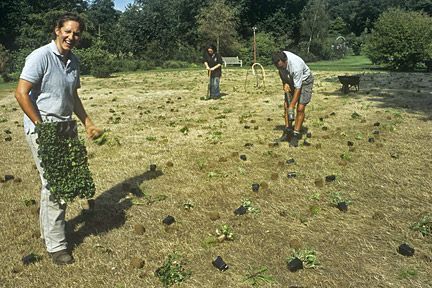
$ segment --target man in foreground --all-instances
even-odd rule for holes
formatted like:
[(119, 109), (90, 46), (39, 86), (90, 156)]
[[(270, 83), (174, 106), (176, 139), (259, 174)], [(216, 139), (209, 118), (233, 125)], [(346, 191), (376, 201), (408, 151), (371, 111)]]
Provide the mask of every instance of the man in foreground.
[[(307, 104), (311, 101), (313, 84), (314, 78), (309, 68), (305, 63), (303, 59), (292, 53), (287, 51), (273, 52), (272, 59), (273, 64), (278, 68), (280, 77), (282, 81), (285, 95), (284, 103), (285, 127), (283, 135), (278, 141), (288, 141), (291, 147), (297, 147), (299, 139), (301, 138), (301, 130), (305, 115), (305, 109)], [(292, 124), (293, 120), (295, 123), (293, 128)], [(295, 115), (295, 109), (296, 107), (297, 114)]]

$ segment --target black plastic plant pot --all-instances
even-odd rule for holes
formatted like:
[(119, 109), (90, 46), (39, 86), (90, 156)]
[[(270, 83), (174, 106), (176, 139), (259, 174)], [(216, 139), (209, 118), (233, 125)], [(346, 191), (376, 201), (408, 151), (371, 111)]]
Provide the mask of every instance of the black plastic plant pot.
[(257, 183), (253, 183), (252, 186), (252, 191), (254, 192), (258, 192), (260, 187), (261, 186)]
[(15, 177), (12, 175), (8, 175), (7, 173), (4, 177), (4, 180), (7, 181), (13, 180)]
[(244, 161), (248, 160), (247, 159), (246, 155), (242, 154), (241, 156), (240, 154), (240, 159)]
[(347, 141), (347, 145), (350, 147), (354, 146), (354, 142), (350, 141)]
[(175, 218), (173, 216), (169, 215), (168, 216), (164, 218), (162, 222), (164, 223), (162, 224), (169, 225), (170, 225), (174, 223), (175, 222)]
[(27, 255), (22, 257), (22, 262), (24, 265), (28, 265), (36, 262), (40, 260), (41, 258), (41, 257), (33, 253)]
[(154, 170), (155, 172), (157, 167), (156, 164), (150, 164), (150, 168), (149, 166), (150, 171), (154, 172)]
[(247, 208), (242, 205), (243, 206), (241, 206), (234, 210), (234, 214), (237, 215), (242, 215), (246, 213), (247, 212)]
[(369, 143), (374, 143), (375, 141), (376, 140), (372, 137), (371, 136), (368, 140)]
[(416, 250), (408, 245), (409, 244), (403, 243), (398, 248), (398, 253), (404, 256), (408, 256), (409, 257), (414, 255), (415, 251)]
[(291, 272), (295, 272), (301, 269), (303, 269), (303, 263), (300, 259), (296, 257), (297, 258), (292, 259), (288, 264), (288, 268)]
[(335, 181), (336, 177), (335, 175), (329, 175), (325, 177), (325, 181), (328, 182), (330, 182)]
[(221, 256), (217, 256), (214, 261), (212, 261), (213, 266), (214, 266), (218, 269), (223, 272), (224, 271), (226, 271), (229, 267), (224, 261)]
[(285, 161), (287, 162), (285, 163), (290, 164), (294, 164), (295, 162), (296, 161), (292, 158), (289, 159)]
[(343, 201), (344, 202), (339, 202), (336, 207), (341, 211), (343, 212), (347, 212), (348, 210), (348, 205), (347, 203)]
[(376, 127), (380, 126), (380, 122), (376, 122), (372, 125)]
[(297, 172), (288, 172), (287, 177), (290, 178), (295, 178), (297, 176), (296, 173)]

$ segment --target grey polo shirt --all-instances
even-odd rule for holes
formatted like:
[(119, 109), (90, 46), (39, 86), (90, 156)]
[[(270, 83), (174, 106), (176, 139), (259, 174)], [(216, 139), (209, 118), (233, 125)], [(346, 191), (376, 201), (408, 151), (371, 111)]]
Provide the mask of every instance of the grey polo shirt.
[[(70, 52), (66, 65), (62, 60), (62, 56), (58, 51), (56, 44), (53, 40), (52, 42), (35, 50), (27, 56), (24, 67), (20, 76), (21, 79), (31, 82), (33, 85), (30, 92), (30, 96), (43, 121), (62, 121), (71, 119), (74, 109), (74, 92), (80, 87), (79, 70), (79, 62), (75, 55)], [(34, 123), (24, 114), (24, 128), (26, 133), (34, 132)]]
[(286, 54), (287, 58), (287, 67), (286, 71), (291, 79), (292, 79), (294, 87), (298, 89), (302, 87), (302, 83), (311, 76), (311, 72), (309, 68), (305, 63), (302, 58), (288, 51), (282, 51)]

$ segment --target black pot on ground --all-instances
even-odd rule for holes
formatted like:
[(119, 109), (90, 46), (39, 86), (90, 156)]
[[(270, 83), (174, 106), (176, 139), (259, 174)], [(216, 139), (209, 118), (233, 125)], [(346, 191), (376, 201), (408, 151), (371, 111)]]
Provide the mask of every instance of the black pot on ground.
[(43, 258), (37, 254), (31, 253), (27, 255), (22, 257), (22, 262), (24, 265), (28, 265), (39, 261)]
[(242, 205), (243, 206), (241, 206), (234, 210), (234, 214), (237, 215), (242, 215), (246, 213), (247, 212), (247, 208)]
[(170, 225), (174, 223), (175, 222), (175, 218), (173, 216), (169, 215), (168, 216), (164, 218), (162, 222), (164, 223), (162, 224), (169, 225)]
[(298, 258), (297, 257), (288, 262), (288, 269), (292, 272), (296, 272), (298, 270), (303, 269), (303, 265), (302, 261)]
[(297, 176), (296, 173), (297, 172), (288, 172), (287, 177), (290, 178), (295, 178)]
[(157, 167), (156, 164), (150, 164), (150, 168), (149, 166), (150, 171), (154, 172), (154, 170), (155, 172)]
[(335, 175), (329, 175), (325, 177), (325, 181), (328, 182), (330, 182), (335, 181), (336, 177)]
[(217, 256), (214, 261), (212, 261), (213, 266), (214, 266), (221, 271), (226, 271), (229, 267), (224, 261), (221, 256)]
[(404, 256), (408, 256), (409, 257), (414, 255), (415, 251), (416, 250), (408, 245), (409, 244), (403, 243), (398, 248), (398, 253)]
[(343, 202), (339, 202), (336, 207), (341, 211), (343, 212), (347, 212), (348, 210), (348, 205), (344, 200)]
[(261, 186), (257, 183), (253, 183), (252, 186), (252, 191), (254, 192), (258, 192), (260, 187)]
[(8, 175), (7, 173), (4, 177), (4, 180), (7, 181), (13, 180), (15, 177), (12, 175)]

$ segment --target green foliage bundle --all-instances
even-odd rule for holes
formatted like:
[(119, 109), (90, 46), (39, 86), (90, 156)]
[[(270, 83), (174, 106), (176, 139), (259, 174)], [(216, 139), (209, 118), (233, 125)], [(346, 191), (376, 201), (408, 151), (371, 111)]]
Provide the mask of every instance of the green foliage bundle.
[(257, 287), (261, 286), (261, 284), (265, 285), (265, 284), (274, 282), (274, 279), (272, 275), (267, 274), (268, 270), (268, 268), (264, 266), (256, 270), (250, 269), (250, 271), (246, 276), (246, 277), (243, 282), (247, 282), (253, 287)]
[(422, 13), (416, 12), (405, 11), (398, 9), (391, 9), (381, 15), (375, 24), (374, 30), (366, 45), (366, 54), (371, 59), (374, 64), (384, 64), (389, 66), (392, 70), (413, 71), (417, 64), (431, 60), (427, 52), (432, 42), (432, 18)]
[(183, 262), (178, 254), (174, 253), (169, 255), (167, 260), (164, 262), (163, 266), (157, 269), (155, 273), (162, 283), (164, 287), (168, 287), (182, 282), (192, 275), (190, 271), (186, 271), (183, 266)]
[(428, 236), (432, 235), (432, 215), (424, 215), (419, 221), (411, 225), (411, 228), (412, 230), (420, 232), (423, 236)]
[(289, 263), (292, 259), (296, 258), (300, 259), (303, 263), (303, 267), (307, 269), (310, 268), (316, 268), (316, 266), (320, 264), (319, 263), (317, 258), (316, 251), (312, 249), (304, 248), (305, 249), (298, 250), (294, 250), (292, 256), (287, 259), (287, 263)]
[(95, 186), (88, 166), (87, 153), (84, 142), (74, 135), (67, 135), (64, 133), (59, 133), (59, 126), (61, 122), (45, 122), (36, 126), (36, 131), (38, 135), (37, 143), (39, 144), (38, 154), (41, 161), (41, 165), (44, 171), (44, 177), (48, 182), (49, 187), (51, 194), (57, 202), (69, 202), (73, 201), (75, 197), (86, 198), (90, 198), (94, 196), (95, 192)]

